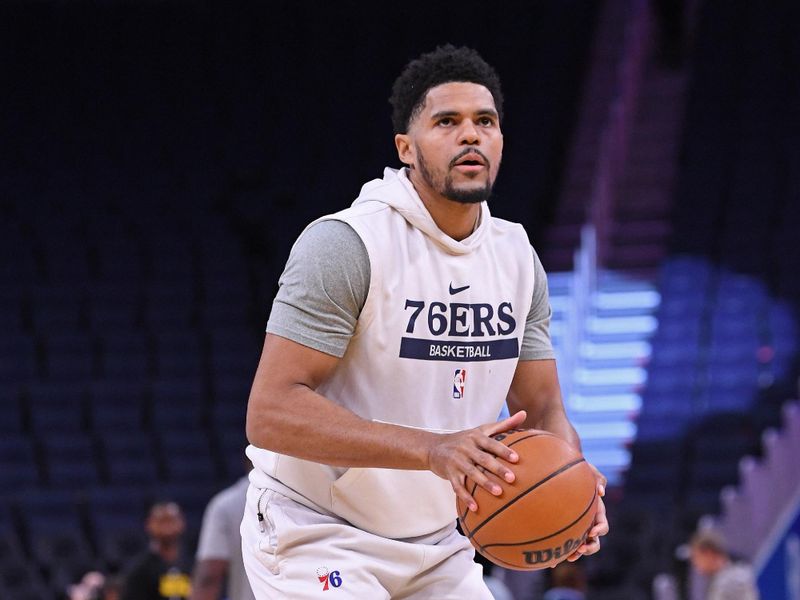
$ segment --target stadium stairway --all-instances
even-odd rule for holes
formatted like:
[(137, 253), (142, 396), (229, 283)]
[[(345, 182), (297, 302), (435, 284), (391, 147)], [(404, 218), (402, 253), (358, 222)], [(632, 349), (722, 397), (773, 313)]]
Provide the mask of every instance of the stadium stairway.
[(607, 476), (610, 486), (620, 485), (630, 462), (629, 446), (637, 434), (635, 422), (641, 406), (641, 390), (646, 381), (646, 367), (651, 351), (649, 340), (657, 327), (655, 315), (660, 303), (660, 295), (652, 283), (608, 270), (597, 271), (590, 258), (593, 254), (591, 233), (584, 232), (584, 244), (577, 261), (578, 267), (573, 273), (551, 273), (549, 280), (553, 317), (551, 329), (567, 411), (582, 440), (585, 456)]

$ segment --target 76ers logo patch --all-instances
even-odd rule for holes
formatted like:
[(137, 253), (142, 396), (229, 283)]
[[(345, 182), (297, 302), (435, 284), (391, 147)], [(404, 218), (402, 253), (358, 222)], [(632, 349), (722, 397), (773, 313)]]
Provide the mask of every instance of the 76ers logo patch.
[(329, 587), (337, 588), (342, 585), (342, 579), (339, 570), (329, 571), (327, 567), (321, 567), (316, 570), (316, 572), (319, 582), (323, 585), (322, 590), (327, 591), (331, 588)]
[(460, 399), (464, 397), (465, 390), (466, 374), (466, 369), (456, 369), (454, 374), (453, 387), (452, 395), (454, 399)]

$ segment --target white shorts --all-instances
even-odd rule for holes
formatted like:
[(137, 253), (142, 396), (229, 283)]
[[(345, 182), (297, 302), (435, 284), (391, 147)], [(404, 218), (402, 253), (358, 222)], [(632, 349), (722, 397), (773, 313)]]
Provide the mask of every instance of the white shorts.
[[(335, 598), (358, 600), (408, 599), (423, 600), (491, 600), (492, 596), (482, 579), (482, 567), (474, 561), (474, 550), (467, 540), (454, 529), (434, 544), (387, 539), (356, 528), (342, 520), (316, 512), (272, 490), (263, 490), (250, 485), (247, 496), (247, 502), (241, 528), (244, 565), (257, 600), (286, 599), (294, 600)], [(263, 522), (258, 520), (259, 511), (264, 516)]]

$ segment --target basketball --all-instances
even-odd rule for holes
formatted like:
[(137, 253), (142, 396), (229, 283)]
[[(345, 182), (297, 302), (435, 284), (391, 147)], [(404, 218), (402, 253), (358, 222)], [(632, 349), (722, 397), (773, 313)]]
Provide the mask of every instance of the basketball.
[(495, 496), (473, 482), (468, 482), (468, 489), (479, 506), (476, 512), (471, 512), (461, 500), (457, 499), (458, 518), (463, 531), (478, 552), (497, 565), (516, 570), (536, 570), (554, 566), (566, 558), (582, 544), (593, 522), (598, 502), (596, 477), (592, 469), (579, 452), (564, 440), (554, 435), (534, 430), (515, 430), (492, 436), (515, 450), (520, 458), (517, 463), (510, 465), (515, 477), (513, 484), (501, 480), (502, 492), (500, 496)]

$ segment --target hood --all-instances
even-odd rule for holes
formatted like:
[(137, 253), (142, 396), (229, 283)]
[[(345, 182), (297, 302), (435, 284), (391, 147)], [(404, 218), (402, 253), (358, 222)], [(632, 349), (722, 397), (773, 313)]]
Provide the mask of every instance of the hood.
[(363, 186), (353, 206), (368, 202), (380, 202), (388, 205), (402, 215), (408, 223), (421, 231), (449, 254), (467, 254), (479, 246), (490, 225), (490, 213), (486, 202), (481, 202), (481, 214), (478, 226), (470, 236), (460, 241), (455, 240), (439, 229), (408, 178), (405, 169), (398, 170), (387, 167), (384, 171), (384, 178), (370, 181)]

